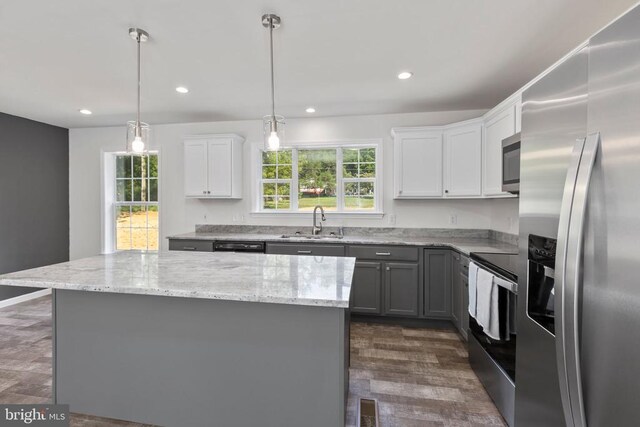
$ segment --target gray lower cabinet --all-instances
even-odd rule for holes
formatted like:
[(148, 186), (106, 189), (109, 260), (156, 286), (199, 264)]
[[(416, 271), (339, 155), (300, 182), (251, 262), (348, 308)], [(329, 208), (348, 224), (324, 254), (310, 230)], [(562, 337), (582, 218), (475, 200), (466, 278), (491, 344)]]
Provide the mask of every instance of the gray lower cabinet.
[(418, 316), (419, 286), (419, 267), (418, 263), (387, 262), (384, 268), (385, 310), (385, 314), (391, 315), (414, 316)]
[(462, 309), (462, 282), (460, 258), (460, 254), (452, 250), (451, 255), (451, 263), (452, 261), (451, 270), (451, 319), (454, 325), (459, 330), (461, 329)]
[(381, 314), (381, 275), (382, 263), (374, 261), (356, 261), (351, 292), (351, 311), (355, 313), (372, 314)]
[(451, 251), (448, 249), (424, 249), (424, 290), (423, 294), (424, 302), (424, 316), (430, 318), (440, 318), (451, 319)]
[(317, 243), (308, 244), (286, 243), (267, 243), (266, 248), (266, 254), (273, 254), (296, 255), (319, 256), (345, 256), (345, 247), (341, 245), (315, 244)]
[(169, 239), (169, 250), (186, 251), (198, 251), (213, 252), (214, 241), (196, 240)]

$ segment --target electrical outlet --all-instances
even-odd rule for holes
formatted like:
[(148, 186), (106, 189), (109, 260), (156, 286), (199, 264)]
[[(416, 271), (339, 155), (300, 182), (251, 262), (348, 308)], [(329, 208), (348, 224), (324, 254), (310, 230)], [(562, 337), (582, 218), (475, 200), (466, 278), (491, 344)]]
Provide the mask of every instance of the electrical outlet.
[(396, 215), (394, 214), (389, 214), (387, 220), (389, 225), (395, 225), (396, 223)]
[(455, 214), (451, 214), (449, 220), (450, 224), (452, 225), (456, 225), (457, 223), (457, 215)]

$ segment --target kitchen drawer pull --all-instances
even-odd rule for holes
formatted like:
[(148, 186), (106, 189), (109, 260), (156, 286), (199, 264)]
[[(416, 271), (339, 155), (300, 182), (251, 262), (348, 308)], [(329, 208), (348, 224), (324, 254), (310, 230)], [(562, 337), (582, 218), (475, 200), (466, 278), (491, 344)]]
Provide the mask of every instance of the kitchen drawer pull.
[(391, 253), (389, 252), (375, 252), (376, 256), (391, 256)]
[(310, 250), (298, 250), (297, 253), (300, 254), (312, 254), (312, 251)]
[(185, 246), (184, 248), (183, 246), (183, 250), (196, 250), (196, 248), (194, 247), (189, 247)]

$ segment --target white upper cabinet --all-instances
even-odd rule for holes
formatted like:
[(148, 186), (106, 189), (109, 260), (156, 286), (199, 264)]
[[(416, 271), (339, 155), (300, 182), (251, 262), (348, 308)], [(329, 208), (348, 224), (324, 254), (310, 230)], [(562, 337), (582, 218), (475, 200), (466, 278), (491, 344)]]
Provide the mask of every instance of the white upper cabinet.
[(470, 197), (482, 195), (482, 172), (481, 168), (482, 158), (482, 122), (477, 120), (447, 127), (444, 133), (444, 197)]
[(430, 130), (426, 128), (403, 128), (391, 130), (394, 138), (394, 197), (398, 199), (402, 198), (413, 199), (418, 198), (443, 197), (443, 173), (442, 164), (443, 154), (442, 130)]
[(208, 186), (207, 153), (208, 147), (207, 140), (187, 140), (184, 144), (185, 189), (186, 196), (193, 197), (200, 196), (205, 197)]
[(184, 145), (185, 197), (206, 198), (242, 198), (242, 145), (244, 140), (239, 135), (230, 135), (218, 135), (190, 137), (185, 140)]
[(486, 196), (492, 196), (509, 195), (502, 191), (502, 140), (516, 133), (515, 128), (515, 109), (516, 100), (495, 111), (491, 111), (485, 116), (484, 131), (483, 193)]

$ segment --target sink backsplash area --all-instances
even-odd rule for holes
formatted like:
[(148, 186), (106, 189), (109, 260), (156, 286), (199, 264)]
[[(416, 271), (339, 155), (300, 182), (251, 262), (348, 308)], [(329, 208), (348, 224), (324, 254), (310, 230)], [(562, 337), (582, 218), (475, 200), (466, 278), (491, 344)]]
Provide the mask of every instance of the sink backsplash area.
[[(483, 229), (414, 228), (370, 227), (341, 227), (345, 236), (359, 236), (374, 235), (420, 237), (434, 237), (490, 239), (515, 245), (518, 243), (518, 236), (493, 230)], [(277, 235), (293, 235), (299, 232), (305, 234), (311, 234), (311, 226), (306, 227), (296, 226), (237, 225), (236, 225), (198, 224), (195, 228), (196, 233), (228, 234)], [(340, 236), (340, 227), (331, 227), (325, 226), (321, 234), (326, 235), (333, 233)]]

